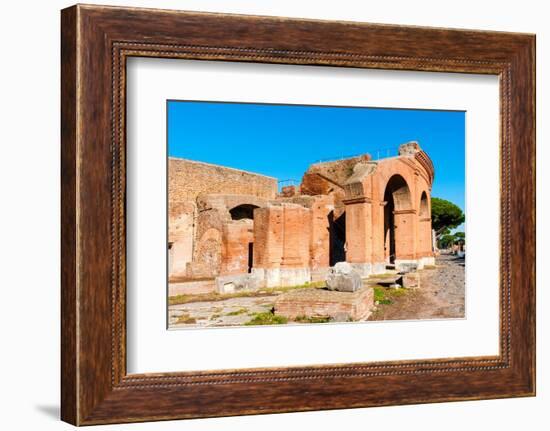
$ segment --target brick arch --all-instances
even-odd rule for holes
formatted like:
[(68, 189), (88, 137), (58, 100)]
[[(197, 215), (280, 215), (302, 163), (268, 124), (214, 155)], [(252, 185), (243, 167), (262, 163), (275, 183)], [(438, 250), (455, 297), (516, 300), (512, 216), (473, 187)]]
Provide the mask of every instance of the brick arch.
[(222, 194), (209, 194), (200, 196), (197, 199), (197, 204), (200, 210), (209, 209), (217, 209), (229, 219), (231, 219), (230, 211), (240, 206), (251, 206), (257, 208), (262, 208), (268, 205), (268, 199), (264, 199), (256, 196), (250, 195)]
[(225, 203), (228, 209), (231, 210), (239, 206), (252, 206), (257, 208), (261, 208), (267, 206), (269, 200), (250, 195), (227, 195), (225, 198)]
[(414, 213), (413, 194), (409, 185), (404, 176), (396, 173), (391, 176), (385, 184), (383, 200), (384, 204), (384, 255), (387, 262), (394, 263), (399, 260), (405, 260), (414, 258), (415, 250), (414, 237), (416, 229), (416, 219)]
[(408, 210), (413, 208), (412, 192), (409, 184), (403, 176), (399, 174), (394, 174), (386, 182), (383, 193), (383, 201), (387, 201), (392, 198), (395, 210)]
[(241, 204), (229, 209), (229, 211), (232, 220), (250, 219), (253, 220), (253, 212), (255, 208), (260, 208), (259, 206), (252, 204)]
[(430, 206), (428, 194), (425, 190), (422, 190), (420, 194), (419, 205), (419, 217), (424, 218), (430, 217)]
[(385, 201), (385, 194), (390, 181), (395, 181), (396, 178), (401, 178), (407, 186), (410, 194), (410, 206), (406, 209), (414, 208), (416, 203), (416, 192), (415, 171), (413, 166), (409, 163), (404, 161), (399, 158), (394, 159), (384, 160), (380, 162), (375, 176), (376, 180), (373, 198), (380, 200), (381, 202)]

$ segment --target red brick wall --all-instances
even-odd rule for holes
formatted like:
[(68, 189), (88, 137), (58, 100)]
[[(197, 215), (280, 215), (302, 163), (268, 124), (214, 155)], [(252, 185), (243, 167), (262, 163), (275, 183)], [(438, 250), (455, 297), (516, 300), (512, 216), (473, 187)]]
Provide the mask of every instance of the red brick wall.
[(283, 252), (281, 266), (288, 268), (304, 268), (309, 266), (310, 260), (309, 250), (310, 238), (310, 210), (302, 206), (295, 204), (283, 204)]
[(223, 275), (248, 273), (248, 265), (249, 243), (253, 243), (254, 239), (253, 232), (253, 221), (249, 219), (243, 219), (236, 221), (231, 221), (226, 223), (223, 228), (223, 240), (221, 269), (220, 274)]
[(283, 213), (282, 206), (270, 206), (263, 208), (254, 209), (254, 267), (261, 268), (275, 268), (279, 267), (282, 257), (283, 231)]
[(329, 266), (330, 260), (330, 237), (329, 214), (334, 208), (334, 200), (333, 196), (315, 196), (315, 200), (311, 208), (311, 219), (310, 223), (311, 227), (310, 236), (310, 263), (311, 269), (325, 268)]
[(240, 194), (251, 195), (269, 199), (275, 198), (277, 191), (277, 180), (271, 177), (216, 165), (183, 159), (169, 158), (168, 171), (169, 182), (168, 187), (168, 195), (169, 201), (194, 201), (199, 194)]

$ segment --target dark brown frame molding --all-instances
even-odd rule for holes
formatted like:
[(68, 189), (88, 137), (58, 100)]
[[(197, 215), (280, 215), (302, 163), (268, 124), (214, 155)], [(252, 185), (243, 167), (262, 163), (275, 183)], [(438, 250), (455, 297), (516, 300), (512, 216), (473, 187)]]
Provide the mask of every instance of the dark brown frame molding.
[[(78, 5), (62, 11), (62, 91), (61, 95), (62, 227), (62, 373), (61, 419), (77, 425), (329, 409), (525, 396), (535, 395), (535, 36), (526, 34), (381, 25), (173, 11)], [(131, 56), (389, 69), (491, 74), (500, 76), (501, 136), (501, 204), (500, 355), (493, 357), (470, 357), (429, 360), (256, 369), (130, 375), (126, 374), (125, 329), (125, 93), (126, 59)]]

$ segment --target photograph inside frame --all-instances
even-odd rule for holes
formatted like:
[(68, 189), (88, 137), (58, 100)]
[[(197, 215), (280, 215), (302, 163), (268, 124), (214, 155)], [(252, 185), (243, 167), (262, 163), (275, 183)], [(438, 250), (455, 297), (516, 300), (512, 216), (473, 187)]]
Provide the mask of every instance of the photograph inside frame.
[(167, 101), (168, 228), (167, 235), (168, 329), (461, 318), (465, 318), (465, 111), (171, 100)]

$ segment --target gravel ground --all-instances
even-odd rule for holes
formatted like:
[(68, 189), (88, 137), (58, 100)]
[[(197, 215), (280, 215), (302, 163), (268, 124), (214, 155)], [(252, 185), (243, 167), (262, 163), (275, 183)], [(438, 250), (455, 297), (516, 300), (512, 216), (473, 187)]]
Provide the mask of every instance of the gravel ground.
[(436, 260), (436, 267), (432, 269), (425, 269), (420, 272), (420, 288), (410, 289), (404, 295), (394, 298), (392, 304), (379, 304), (369, 320), (406, 320), (452, 318), (465, 318), (465, 275), (464, 258), (458, 258), (452, 255), (440, 255)]

